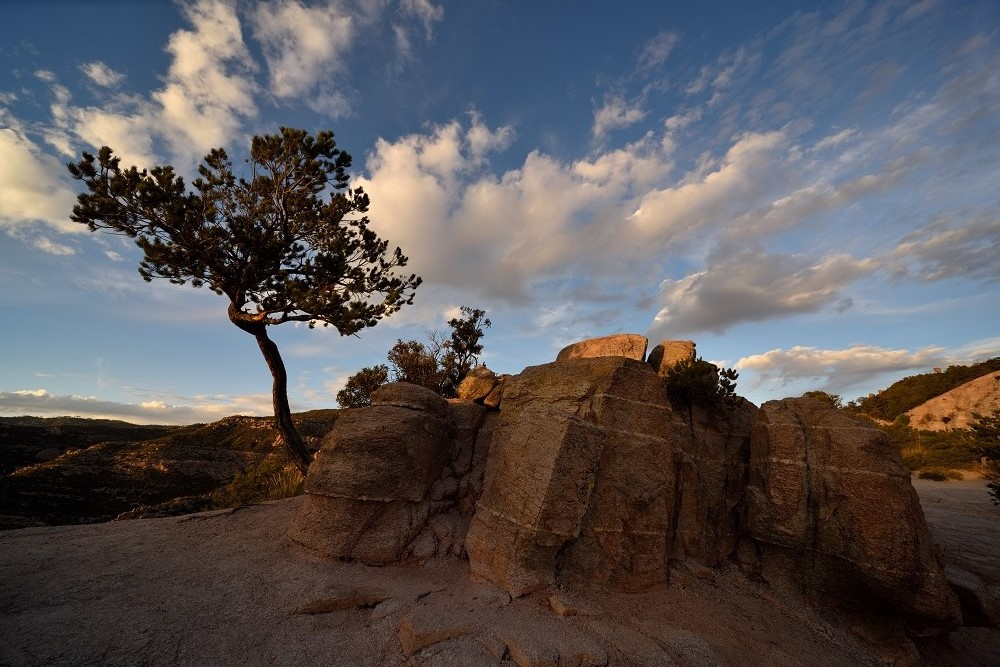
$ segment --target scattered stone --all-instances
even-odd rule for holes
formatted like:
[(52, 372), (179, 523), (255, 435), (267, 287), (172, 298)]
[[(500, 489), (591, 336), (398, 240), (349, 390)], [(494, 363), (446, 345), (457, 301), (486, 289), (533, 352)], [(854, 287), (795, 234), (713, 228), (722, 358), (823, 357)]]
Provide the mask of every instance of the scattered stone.
[(466, 635), (473, 631), (473, 626), (469, 623), (455, 619), (455, 615), (447, 611), (424, 606), (416, 608), (402, 618), (398, 634), (404, 653), (408, 657), (429, 646), (450, 639)]
[(573, 596), (564, 593), (560, 593), (549, 596), (549, 606), (558, 616), (597, 616), (600, 612), (596, 609)]
[(640, 361), (644, 361), (649, 339), (637, 334), (617, 334), (609, 336), (585, 340), (567, 346), (558, 353), (556, 361), (561, 362), (573, 359), (604, 357), (623, 357)]

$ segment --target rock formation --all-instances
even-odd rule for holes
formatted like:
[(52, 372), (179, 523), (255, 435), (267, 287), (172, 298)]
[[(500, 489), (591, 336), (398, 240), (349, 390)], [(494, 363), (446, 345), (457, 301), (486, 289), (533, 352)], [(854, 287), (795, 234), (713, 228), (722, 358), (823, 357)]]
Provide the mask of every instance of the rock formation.
[(644, 360), (649, 341), (643, 336), (635, 334), (616, 334), (604, 337), (590, 339), (569, 345), (560, 351), (557, 356), (557, 361), (565, 361), (571, 359), (619, 356), (640, 361)]
[(487, 408), (469, 401), (450, 403), (431, 390), (408, 383), (390, 383), (373, 392), (371, 407), (346, 411), (325, 438), (306, 479), (306, 504), (288, 533), (292, 541), (329, 557), (354, 559), (373, 565), (390, 563), (411, 555), (424, 558), (461, 552), (466, 527), (482, 484), (488, 438), (479, 436), (486, 419)]
[[(817, 597), (879, 609), (906, 619), (915, 634), (950, 628), (960, 621), (956, 598), (949, 589), (914, 492), (896, 451), (880, 432), (829, 405), (803, 398), (768, 403), (760, 410), (742, 398), (717, 405), (671, 406), (663, 373), (667, 361), (693, 358), (694, 343), (664, 341), (654, 350), (655, 364), (643, 362), (647, 342), (642, 336), (622, 335), (578, 343), (563, 350), (555, 362), (529, 368), (505, 381), (498, 411), (469, 400), (446, 401), (426, 390), (406, 384), (387, 385), (374, 394), (372, 407), (345, 412), (327, 438), (306, 480), (307, 500), (291, 532), (292, 540), (327, 555), (375, 563), (448, 554), (467, 556), (471, 573), (517, 597), (548, 587), (609, 587), (634, 591), (669, 584), (672, 566), (681, 564), (694, 575), (711, 580), (715, 566), (734, 559), (778, 585), (789, 584)], [(488, 375), (472, 379), (463, 394), (481, 401), (497, 388), (471, 387)]]
[(668, 370), (678, 363), (686, 361), (694, 361), (696, 357), (696, 347), (694, 341), (678, 341), (664, 340), (652, 349), (647, 360), (660, 376), (665, 376)]
[(765, 576), (794, 580), (811, 593), (836, 598), (845, 602), (883, 608), (933, 628), (961, 623), (957, 600), (950, 592), (907, 469), (900, 463), (898, 451), (885, 433), (819, 400), (800, 398), (764, 403), (754, 424), (751, 445), (750, 483), (747, 489), (748, 534), (761, 548)]

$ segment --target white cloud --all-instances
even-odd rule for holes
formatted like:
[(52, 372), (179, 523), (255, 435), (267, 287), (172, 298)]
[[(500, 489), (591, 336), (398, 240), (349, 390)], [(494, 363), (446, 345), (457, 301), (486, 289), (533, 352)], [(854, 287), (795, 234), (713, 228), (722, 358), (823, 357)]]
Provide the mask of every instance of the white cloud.
[(259, 4), (252, 16), (255, 36), (262, 46), (269, 73), (270, 90), (277, 98), (302, 100), (315, 109), (329, 113), (335, 117), (347, 115), (351, 112), (350, 95), (341, 92), (342, 85), (335, 84), (344, 68), (343, 59), (353, 43), (355, 30), (354, 19), (338, 3), (331, 3), (309, 7), (296, 0), (280, 0), (272, 3)]
[(171, 36), (166, 47), (173, 59), (168, 71), (164, 88), (153, 93), (152, 97), (161, 107), (157, 112), (158, 120), (164, 124), (166, 137), (176, 155), (202, 155), (210, 148), (225, 145), (238, 129), (242, 118), (256, 116), (254, 96), (256, 85), (252, 77), (255, 66), (243, 41), (240, 23), (233, 4), (219, 0), (200, 0), (181, 7), (193, 30), (177, 30)]
[(422, 23), (428, 41), (432, 38), (434, 24), (443, 20), (444, 16), (444, 8), (440, 5), (436, 5), (430, 0), (401, 0), (401, 7), (404, 13), (416, 18)]
[(661, 237), (682, 238), (705, 226), (728, 222), (765, 195), (778, 175), (782, 149), (785, 145), (786, 137), (781, 131), (763, 133), (748, 133), (738, 138), (717, 166), (711, 167), (703, 174), (694, 172), (672, 187), (650, 191), (642, 197), (640, 204), (631, 217), (632, 222), (642, 233)]
[(878, 266), (873, 260), (859, 260), (843, 254), (831, 254), (818, 258), (801, 255), (772, 254), (753, 247), (719, 249), (710, 256), (704, 269), (677, 280), (665, 280), (661, 286), (660, 300), (662, 307), (655, 319), (651, 338), (666, 338), (699, 331), (721, 332), (741, 322), (758, 321), (818, 311), (832, 306), (842, 309), (851, 306), (850, 298), (844, 296), (844, 290), (857, 279), (874, 271)]
[(676, 45), (680, 40), (680, 36), (678, 33), (669, 31), (662, 31), (644, 44), (640, 53), (638, 61), (638, 67), (641, 72), (646, 72), (657, 67), (666, 61)]
[(607, 133), (613, 130), (629, 127), (645, 118), (647, 112), (639, 106), (631, 104), (619, 96), (614, 96), (609, 99), (605, 100), (604, 104), (595, 111), (592, 135), (597, 140), (603, 139)]
[(75, 194), (68, 184), (68, 176), (63, 176), (66, 167), (59, 161), (45, 154), (25, 136), (10, 128), (0, 129), (0, 227), (9, 233), (17, 229), (24, 234), (24, 227), (40, 221), (56, 231), (75, 233), (86, 231), (83, 226), (69, 220), (69, 216), (75, 201)]
[(32, 246), (49, 254), (60, 256), (70, 256), (75, 254), (75, 249), (69, 246), (55, 242), (48, 238), (40, 235), (32, 240)]
[(764, 353), (740, 358), (734, 367), (741, 371), (750, 371), (756, 374), (755, 386), (766, 384), (787, 385), (800, 380), (821, 381), (825, 390), (839, 393), (847, 389), (869, 384), (878, 378), (887, 374), (908, 371), (924, 372), (936, 366), (947, 366), (948, 357), (942, 347), (925, 347), (913, 352), (902, 349), (890, 349), (869, 345), (860, 344), (844, 349), (822, 349), (806, 346), (795, 346), (789, 349), (777, 349)]
[(81, 71), (93, 82), (99, 86), (112, 88), (117, 86), (125, 80), (125, 75), (114, 70), (101, 61), (92, 61), (94, 62), (85, 63), (80, 66)]

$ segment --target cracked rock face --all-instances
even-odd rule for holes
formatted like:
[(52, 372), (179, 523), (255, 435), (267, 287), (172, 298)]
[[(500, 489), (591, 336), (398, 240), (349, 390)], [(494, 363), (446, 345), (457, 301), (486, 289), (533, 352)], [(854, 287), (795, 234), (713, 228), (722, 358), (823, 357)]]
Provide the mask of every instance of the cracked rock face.
[(508, 381), (485, 477), (485, 487), (465, 544), (472, 572), (518, 596), (557, 583), (639, 590), (667, 583), (670, 561), (690, 559), (713, 566), (732, 554), (738, 541), (739, 504), (746, 481), (750, 421), (756, 408), (744, 401), (720, 420), (702, 410), (676, 412), (669, 403), (664, 382), (650, 365), (622, 357), (575, 358), (529, 368)]
[(900, 613), (929, 628), (960, 624), (958, 603), (948, 586), (908, 472), (901, 464), (897, 449), (885, 433), (823, 402), (805, 397), (764, 403), (754, 424), (751, 445), (750, 483), (747, 489), (748, 534), (761, 545), (764, 577), (795, 580), (809, 592)]

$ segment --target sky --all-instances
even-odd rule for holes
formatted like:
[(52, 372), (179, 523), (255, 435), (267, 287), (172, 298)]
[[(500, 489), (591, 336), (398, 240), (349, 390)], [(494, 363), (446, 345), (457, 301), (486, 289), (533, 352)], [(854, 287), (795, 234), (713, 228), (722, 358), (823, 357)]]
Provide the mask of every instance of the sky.
[(289, 323), (270, 329), (287, 365), (292, 410), (335, 407), (335, 394), (353, 372), (381, 362), (396, 339), (426, 340), (464, 305), (484, 309), (492, 321), (481, 361), (500, 374), (552, 361), (562, 346), (615, 332), (695, 341), (700, 357), (739, 371), (738, 392), (756, 403), (819, 389), (851, 399), (879, 390), (904, 376), (1000, 356), (1000, 10), (995, 0), (892, 0), (824, 2), (559, 2), (508, 0), (307, 0), (145, 2), (16, 0), (4, 4), (0, 50), (0, 415), (111, 417), (146, 423), (204, 423), (232, 414), (270, 414), (270, 376), (254, 340), (227, 321), (225, 299), (206, 290), (140, 279), (139, 250), (121, 237), (91, 232), (68, 218), (80, 188), (64, 165), (105, 144), (140, 168), (167, 163), (189, 177), (208, 150), (222, 145), (239, 165), (252, 136), (288, 127), (335, 131), (339, 147), (353, 155), (352, 182), (369, 192), (371, 228), (410, 257), (407, 269), (423, 277), (414, 304), (353, 337)]

